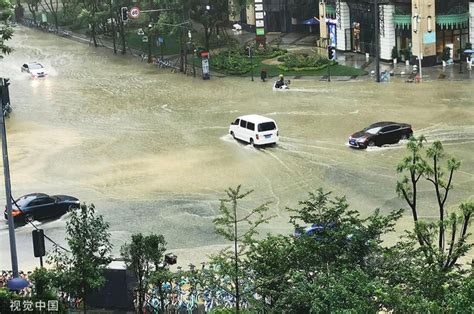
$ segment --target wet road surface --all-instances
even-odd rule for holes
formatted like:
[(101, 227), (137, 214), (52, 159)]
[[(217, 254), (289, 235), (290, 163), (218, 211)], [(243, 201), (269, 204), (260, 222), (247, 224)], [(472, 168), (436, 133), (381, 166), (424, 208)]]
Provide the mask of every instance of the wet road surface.
[[(455, 177), (456, 188), (450, 196), (450, 208), (455, 209), (458, 201), (474, 197), (474, 118), (473, 81), (412, 84), (399, 83), (379, 84), (368, 82), (320, 82), (315, 79), (294, 79), (289, 92), (272, 92), (271, 82), (252, 82), (246, 78), (214, 78), (208, 81), (156, 69), (128, 56), (114, 56), (110, 50), (93, 48), (81, 43), (28, 29), (18, 28), (11, 43), (16, 51), (0, 62), (0, 76), (11, 78), (10, 94), (14, 112), (7, 122), (13, 197), (34, 192), (73, 195), (88, 203), (93, 203), (110, 224), (115, 254), (133, 232), (154, 232), (164, 234), (170, 251), (176, 252), (180, 263), (198, 262), (225, 243), (213, 233), (212, 220), (217, 212), (218, 202), (227, 187), (242, 184), (244, 188), (256, 190), (242, 204), (242, 210), (271, 200), (271, 212), (277, 216), (262, 232), (291, 233), (286, 207), (296, 207), (298, 201), (306, 198), (308, 192), (322, 187), (339, 195), (346, 195), (351, 206), (365, 214), (378, 207), (384, 212), (406, 205), (395, 194), (396, 165), (405, 154), (404, 143), (363, 151), (353, 150), (346, 146), (348, 135), (374, 122), (392, 120), (412, 124), (416, 135), (424, 134), (429, 141), (443, 140), (447, 151), (462, 161), (462, 167)], [(257, 149), (234, 141), (227, 133), (229, 124), (237, 116), (251, 113), (262, 114), (277, 120), (282, 141), (275, 147)], [(20, 268), (25, 269), (37, 263), (33, 256), (30, 226), (16, 228)], [(35, 80), (20, 71), (21, 64), (33, 61), (43, 63), (49, 72), (48, 78)], [(66, 217), (58, 220), (39, 224), (49, 236), (63, 244)], [(0, 229), (1, 268), (10, 268), (7, 225), (2, 221)], [(427, 206), (426, 200), (433, 197), (429, 184), (422, 184), (421, 217), (436, 216), (436, 208)], [(411, 228), (411, 216), (405, 216), (398, 229)], [(6, 203), (3, 191), (0, 195), (0, 204)]]

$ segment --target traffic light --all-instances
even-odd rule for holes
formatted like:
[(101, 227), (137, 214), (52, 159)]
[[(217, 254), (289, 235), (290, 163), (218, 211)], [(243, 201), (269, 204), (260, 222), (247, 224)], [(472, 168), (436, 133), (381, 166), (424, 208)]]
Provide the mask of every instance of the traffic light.
[(121, 13), (122, 21), (124, 22), (128, 21), (128, 8), (126, 7), (122, 7), (121, 9)]
[(45, 255), (45, 250), (44, 233), (42, 229), (32, 230), (33, 241), (34, 255), (36, 257), (41, 257)]
[(328, 59), (331, 60), (335, 60), (335, 47), (331, 46), (328, 46)]

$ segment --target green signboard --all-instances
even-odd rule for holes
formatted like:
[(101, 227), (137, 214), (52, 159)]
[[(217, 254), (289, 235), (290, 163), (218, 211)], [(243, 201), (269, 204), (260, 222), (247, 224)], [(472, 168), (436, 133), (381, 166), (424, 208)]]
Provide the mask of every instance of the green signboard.
[(264, 28), (256, 28), (256, 35), (263, 36), (265, 35), (265, 31)]

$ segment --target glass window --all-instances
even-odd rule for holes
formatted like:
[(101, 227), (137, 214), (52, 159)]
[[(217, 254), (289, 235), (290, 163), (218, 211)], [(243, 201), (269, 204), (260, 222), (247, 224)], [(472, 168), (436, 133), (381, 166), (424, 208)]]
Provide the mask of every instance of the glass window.
[(275, 130), (276, 128), (276, 126), (274, 122), (266, 122), (258, 125), (258, 132), (262, 132), (266, 131)]
[(247, 129), (254, 131), (255, 129), (255, 124), (250, 122), (248, 122), (247, 125)]
[(54, 203), (54, 200), (50, 198), (41, 198), (34, 200), (30, 202), (29, 206), (34, 206), (43, 205), (47, 204)]
[(380, 131), (381, 127), (372, 127), (374, 128), (370, 128), (364, 129), (365, 132), (371, 134), (375, 135), (376, 134)]
[(248, 121), (242, 120), (240, 122), (240, 127), (246, 128), (247, 122)]
[(32, 69), (40, 69), (44, 67), (40, 64), (34, 63), (32, 64), (30, 64), (29, 68)]
[(19, 207), (23, 207), (27, 206), (34, 197), (32, 196), (23, 196), (15, 201), (15, 202)]
[(381, 132), (388, 132), (393, 131), (400, 128), (398, 127), (400, 126), (394, 125), (390, 126), (387, 126), (381, 129)]
[(240, 119), (236, 119), (233, 124), (235, 125), (239, 125)]

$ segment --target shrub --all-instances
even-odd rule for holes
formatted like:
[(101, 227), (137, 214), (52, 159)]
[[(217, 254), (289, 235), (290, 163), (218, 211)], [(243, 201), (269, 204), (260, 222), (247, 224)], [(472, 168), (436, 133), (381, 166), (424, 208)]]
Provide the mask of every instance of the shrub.
[(213, 66), (226, 72), (230, 74), (243, 74), (249, 72), (251, 69), (251, 64), (249, 58), (245, 55), (241, 53), (238, 49), (230, 49), (221, 52), (215, 55), (211, 58), (211, 62)]
[(284, 63), (280, 67), (280, 69), (288, 71), (289, 70), (311, 70), (320, 69), (326, 67), (331, 61), (324, 57), (318, 54), (309, 55), (293, 54), (287, 54), (280, 59)]

